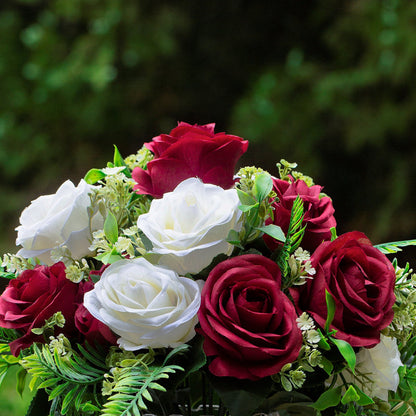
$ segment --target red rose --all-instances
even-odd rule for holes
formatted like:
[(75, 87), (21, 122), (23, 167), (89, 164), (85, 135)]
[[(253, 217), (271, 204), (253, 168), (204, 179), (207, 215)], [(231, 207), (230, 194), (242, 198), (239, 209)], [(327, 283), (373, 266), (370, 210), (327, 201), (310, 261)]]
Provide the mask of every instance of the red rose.
[(86, 341), (92, 346), (96, 343), (100, 344), (104, 344), (108, 343), (112, 345), (116, 345), (117, 338), (112, 332), (105, 324), (93, 317), (83, 304), (79, 304), (77, 309), (75, 313), (75, 325), (79, 332), (84, 335)]
[[(274, 224), (281, 227), (283, 232), (287, 233), (289, 224), (292, 206), (298, 194), (304, 203), (304, 218), (303, 223), (306, 227), (305, 233), (301, 245), (301, 247), (312, 252), (323, 241), (331, 239), (331, 228), (336, 226), (336, 221), (334, 217), (334, 209), (330, 197), (320, 197), (322, 187), (318, 185), (314, 185), (310, 187), (302, 180), (298, 180), (291, 182), (273, 178), (273, 190), (277, 193), (278, 201), (273, 204), (274, 212)], [(265, 234), (264, 239), (270, 249), (274, 250), (278, 247), (280, 243)], [(273, 221), (269, 220), (268, 225)]]
[(34, 328), (40, 328), (45, 324), (45, 320), (50, 318), (58, 311), (62, 312), (65, 318), (65, 327), (56, 329), (68, 337), (77, 332), (74, 325), (74, 314), (83, 297), (83, 283), (77, 284), (67, 279), (65, 273), (65, 265), (61, 262), (48, 267), (44, 266), (39, 266), (32, 270), (26, 270), (18, 277), (10, 281), (8, 286), (0, 297), (0, 327), (15, 329), (25, 334), (9, 344), (13, 355), (17, 356), (21, 349), (27, 348), (34, 342), (44, 342), (43, 337), (30, 332)]
[(302, 335), (296, 324), (297, 316), (293, 305), (280, 289), (281, 277), (279, 268), (271, 259), (258, 255), (242, 255), (224, 261), (216, 266), (209, 275), (203, 289), (201, 306), (198, 315), (201, 327), (197, 331), (204, 336), (204, 350), (207, 356), (214, 357), (208, 368), (214, 375), (256, 380), (279, 372), (284, 365), (294, 361), (297, 357), (302, 344)]
[[(86, 341), (93, 347), (95, 343), (102, 344), (111, 343), (109, 344), (116, 345), (117, 338), (108, 327), (108, 326), (92, 316), (90, 312), (86, 309), (83, 303), (78, 305), (78, 307), (75, 313), (75, 325), (79, 332), (84, 335)], [(103, 273), (109, 266), (109, 264), (103, 264), (99, 270), (93, 270), (89, 272), (90, 279), (99, 279)], [(85, 282), (83, 290), (84, 294), (94, 288), (94, 284), (91, 280), (87, 282)]]
[(377, 249), (373, 247), (367, 237), (362, 233), (355, 231), (340, 236), (335, 241), (322, 243), (311, 257), (311, 262), (317, 273), (306, 284), (297, 289), (292, 291), (292, 295), (299, 310), (309, 313), (320, 327), (324, 327), (327, 315), (327, 310), (325, 298), (325, 289), (335, 298), (336, 307), (334, 319), (330, 328), (337, 331), (334, 337), (345, 340), (355, 347), (362, 347), (371, 348), (380, 342), (380, 331), (388, 326), (394, 317), (392, 307), (395, 302), (394, 288), (395, 282), (395, 271), (390, 261)]
[(233, 186), (234, 182), (233, 176), (237, 161), (247, 149), (248, 142), (239, 137), (222, 133), (214, 133), (215, 124), (209, 124), (201, 126), (181, 122), (169, 135), (163, 134), (154, 138), (150, 143), (144, 145), (155, 154), (155, 158), (147, 164), (147, 171), (138, 167), (133, 170), (132, 177), (138, 183), (133, 187), (139, 194), (148, 194), (157, 198), (162, 197), (164, 193), (172, 191), (182, 181), (191, 177), (198, 177), (205, 183), (215, 184), (227, 189)]

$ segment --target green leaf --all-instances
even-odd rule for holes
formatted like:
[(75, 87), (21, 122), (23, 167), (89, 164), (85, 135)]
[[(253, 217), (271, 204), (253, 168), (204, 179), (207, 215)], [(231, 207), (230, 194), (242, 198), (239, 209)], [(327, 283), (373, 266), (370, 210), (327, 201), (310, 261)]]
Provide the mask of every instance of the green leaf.
[(303, 220), (303, 201), (298, 194), (294, 202), (291, 211), (288, 230), (286, 236), (285, 242), (281, 250), (277, 259), (277, 262), (282, 272), (284, 278), (283, 283), (286, 283), (285, 279), (290, 275), (289, 257), (300, 245), (307, 225), (302, 226)]
[(118, 237), (118, 226), (117, 221), (114, 215), (111, 211), (109, 211), (104, 223), (104, 232), (107, 239), (113, 244), (117, 243)]
[(267, 198), (267, 197), (270, 193), (273, 187), (273, 182), (271, 176), (271, 175), (266, 172), (265, 172), (255, 176), (254, 185), (253, 191), (255, 196), (258, 202), (259, 201), (260, 202)]
[(336, 307), (335, 301), (332, 295), (325, 288), (325, 295), (327, 310), (327, 316), (324, 328), (325, 332), (328, 333), (329, 331), (330, 325), (331, 325), (335, 315), (335, 311)]
[(257, 208), (259, 204), (257, 203), (253, 205), (239, 205), (239, 207), (238, 207), (240, 211), (245, 212), (252, 211), (250, 210), (255, 209)]
[(248, 206), (252, 206), (256, 204), (257, 202), (255, 198), (254, 197), (238, 188), (236, 189), (240, 201), (242, 205)]
[(326, 338), (322, 333), (322, 331), (318, 328), (317, 327), (317, 332), (318, 332), (321, 338), (318, 344), (320, 348), (321, 348), (326, 351), (329, 351), (331, 348), (329, 344), (326, 339)]
[(13, 273), (7, 272), (0, 270), (0, 278), (4, 278), (10, 280), (16, 278), (16, 275)]
[(401, 247), (411, 246), (415, 246), (416, 244), (416, 239), (412, 239), (414, 240), (408, 240), (396, 242), (392, 242), (375, 245), (374, 247), (378, 249), (383, 253), (385, 254), (396, 253), (400, 251), (402, 252)]
[[(35, 343), (33, 346), (33, 354), (24, 357), (21, 361), (22, 365), (32, 377), (30, 384), (31, 388), (42, 385), (47, 389), (49, 394), (49, 398), (52, 402), (51, 409), (56, 408), (57, 413), (62, 406), (62, 396), (67, 397), (64, 409), (61, 409), (60, 414), (71, 413), (75, 404), (75, 397), (78, 405), (78, 409), (81, 409), (86, 400), (93, 400), (99, 404), (99, 399), (97, 394), (104, 379), (104, 375), (108, 370), (104, 363), (104, 354), (101, 360), (100, 368), (96, 368), (85, 358), (73, 349), (72, 354), (61, 358), (56, 349), (52, 355), (48, 345), (37, 346)], [(42, 416), (51, 413), (45, 411)], [(42, 387), (39, 391), (45, 391)], [(48, 391), (53, 387), (52, 391)]]
[(341, 400), (341, 401), (342, 404), (346, 404), (352, 402), (357, 402), (360, 398), (359, 394), (357, 392), (354, 387), (355, 386), (350, 385), (347, 390), (344, 394)]
[(331, 375), (334, 367), (331, 361), (326, 358), (327, 357), (322, 356), (321, 359), (320, 365), (328, 375)]
[(357, 404), (361, 406), (366, 406), (372, 404), (374, 404), (374, 400), (368, 396), (361, 390), (356, 386), (354, 386), (356, 391), (359, 396), (359, 399), (357, 400)]
[(151, 241), (143, 232), (144, 231), (139, 230), (139, 236), (143, 244), (146, 251), (149, 252), (153, 249), (153, 245)]
[(256, 411), (262, 414), (277, 414), (278, 411), (282, 415), (315, 416), (317, 416), (316, 411), (311, 407), (312, 401), (309, 397), (296, 391), (289, 392), (283, 391), (278, 391), (263, 401), (261, 405)]
[(336, 227), (332, 227), (331, 229), (330, 227), (331, 237), (331, 241), (334, 241), (337, 237)]
[(126, 164), (118, 149), (116, 145), (114, 145), (114, 152), (113, 163), (115, 167), (119, 167), (126, 166)]
[(328, 408), (336, 406), (340, 403), (341, 399), (341, 394), (342, 386), (339, 386), (339, 387), (328, 390), (321, 394), (317, 401), (311, 405), (311, 406), (317, 410), (323, 411), (324, 410)]
[(100, 254), (95, 257), (96, 259), (100, 261), (104, 264), (111, 264), (124, 258), (119, 254), (115, 248), (113, 248), (112, 251)]
[(231, 416), (251, 416), (255, 410), (259, 407), (266, 397), (269, 391), (270, 387), (268, 380), (263, 380), (256, 382), (238, 382), (238, 381), (231, 383), (217, 378), (213, 380), (213, 385), (215, 390), (218, 394), (222, 401), (229, 410)]
[(357, 416), (357, 414), (355, 408), (352, 404), (350, 404), (348, 409), (346, 413), (345, 412), (345, 416)]
[(231, 244), (239, 246), (242, 248), (240, 238), (240, 236), (238, 232), (234, 230), (230, 230), (227, 237), (226, 241)]
[(87, 183), (92, 185), (105, 178), (107, 176), (101, 170), (97, 169), (90, 169), (85, 176), (84, 179)]
[(408, 383), (407, 383), (410, 390), (413, 402), (416, 403), (416, 380), (412, 379), (414, 380), (408, 380)]
[(131, 178), (131, 174), (127, 166), (116, 145), (114, 145), (115, 150), (114, 151), (113, 163), (114, 167), (124, 167), (126, 168), (122, 171), (127, 177)]
[(347, 342), (343, 340), (334, 338), (333, 337), (329, 337), (329, 338), (334, 344), (338, 349), (341, 354), (347, 363), (352, 372), (355, 374), (356, 355), (352, 346)]
[(70, 390), (65, 396), (62, 402), (61, 412), (62, 414), (63, 415), (67, 414), (70, 408), (73, 404), (74, 399), (77, 394), (78, 390), (79, 389), (73, 388), (75, 389)]
[(46, 392), (42, 389), (38, 389), (36, 393), (30, 404), (26, 414), (26, 416), (44, 416), (49, 414), (50, 406)]
[(24, 368), (20, 367), (20, 368), (16, 375), (17, 382), (16, 385), (16, 389), (21, 398), (22, 397), (26, 382), (27, 371)]
[(281, 383), (285, 391), (289, 392), (293, 390), (293, 387), (291, 383), (288, 378), (284, 375), (282, 373), (281, 378)]
[(275, 239), (276, 240), (281, 242), (285, 242), (286, 238), (285, 234), (279, 226), (272, 224), (268, 224), (270, 225), (255, 228), (259, 230)]

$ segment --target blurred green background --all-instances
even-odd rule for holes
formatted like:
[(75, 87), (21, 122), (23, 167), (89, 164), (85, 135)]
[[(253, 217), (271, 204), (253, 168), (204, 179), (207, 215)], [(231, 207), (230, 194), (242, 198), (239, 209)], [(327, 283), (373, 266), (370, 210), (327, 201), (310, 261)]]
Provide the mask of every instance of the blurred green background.
[[(334, 200), (339, 233), (354, 229), (363, 230), (375, 243), (415, 237), (416, 121), (416, 2), (393, 0), (361, 0), (233, 1), (81, 0), (1, 0), (0, 12), (0, 251), (14, 251), (15, 229), (21, 210), (40, 194), (53, 193), (68, 177), (77, 183), (90, 167), (102, 167), (111, 159), (115, 143), (126, 157), (155, 135), (168, 132), (180, 121), (202, 124), (216, 121), (217, 130), (239, 135), (251, 141), (242, 164), (257, 164), (276, 174), (275, 163), (282, 158), (298, 162), (301, 171), (313, 177)], [(20, 409), (9, 414), (19, 415)]]

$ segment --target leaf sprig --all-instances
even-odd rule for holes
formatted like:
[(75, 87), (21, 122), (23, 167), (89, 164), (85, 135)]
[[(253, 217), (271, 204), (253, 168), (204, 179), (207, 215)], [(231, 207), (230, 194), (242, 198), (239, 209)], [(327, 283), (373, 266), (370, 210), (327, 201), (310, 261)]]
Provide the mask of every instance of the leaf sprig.
[(171, 357), (184, 350), (187, 346), (183, 345), (170, 352), (166, 357), (161, 365), (154, 365), (148, 366), (144, 365), (140, 365), (125, 367), (116, 367), (113, 371), (115, 382), (112, 388), (111, 395), (103, 407), (102, 416), (141, 416), (141, 410), (149, 409), (145, 401), (153, 402), (152, 392), (156, 391), (165, 392), (166, 388), (159, 383), (159, 380), (168, 379), (170, 374), (185, 370), (181, 367), (174, 364), (167, 364)]
[(283, 277), (282, 286), (287, 287), (291, 286), (291, 282), (287, 282), (287, 277), (290, 276), (290, 270), (289, 259), (291, 254), (295, 252), (300, 245), (307, 225), (303, 225), (304, 212), (303, 205), (303, 201), (298, 194), (295, 200), (292, 207), (288, 230), (285, 241), (278, 255), (277, 262), (282, 272)]
[(102, 382), (107, 369), (104, 361), (99, 353), (91, 348), (86, 349), (78, 345), (80, 353), (73, 352), (64, 356), (60, 355), (56, 349), (52, 352), (48, 345), (37, 346), (35, 343), (33, 346), (33, 353), (21, 360), (21, 364), (33, 378), (28, 386), (32, 389), (45, 389), (50, 399), (60, 403), (60, 412), (62, 415), (71, 414), (75, 411), (75, 415), (87, 410), (95, 410), (99, 411), (101, 407), (101, 398), (100, 391)]

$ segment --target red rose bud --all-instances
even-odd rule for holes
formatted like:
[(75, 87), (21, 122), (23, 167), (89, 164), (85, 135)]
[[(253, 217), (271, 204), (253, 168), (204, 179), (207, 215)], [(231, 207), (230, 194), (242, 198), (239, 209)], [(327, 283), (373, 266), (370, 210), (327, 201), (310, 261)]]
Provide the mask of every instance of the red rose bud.
[(237, 136), (221, 133), (214, 133), (215, 124), (199, 125), (192, 125), (182, 122), (168, 134), (163, 134), (154, 138), (151, 142), (144, 145), (155, 154), (154, 159), (147, 164), (147, 171), (137, 167), (133, 170), (132, 177), (137, 183), (134, 188), (138, 194), (148, 194), (157, 198), (162, 197), (164, 193), (172, 191), (180, 183), (186, 179), (193, 177), (199, 177), (203, 182), (220, 186), (227, 189), (233, 186), (234, 182), (233, 177), (237, 161), (247, 149), (249, 142)]
[(86, 341), (93, 347), (96, 343), (101, 344), (106, 344), (117, 345), (117, 338), (109, 328), (105, 324), (93, 317), (83, 304), (79, 304), (77, 309), (75, 313), (75, 325), (79, 332), (84, 335)]
[[(273, 181), (273, 190), (276, 192), (278, 199), (273, 205), (274, 211), (274, 218), (273, 223), (282, 228), (283, 232), (287, 234), (293, 204), (298, 195), (302, 199), (304, 206), (304, 216), (303, 225), (307, 225), (301, 245), (303, 248), (312, 252), (316, 249), (321, 242), (331, 239), (331, 228), (336, 226), (336, 221), (334, 217), (334, 209), (330, 197), (320, 197), (322, 187), (318, 185), (314, 185), (310, 187), (302, 180), (298, 180), (291, 182), (274, 178)], [(265, 235), (264, 240), (269, 248), (273, 250), (277, 249), (280, 243), (269, 236)], [(269, 219), (267, 225), (273, 222)]]
[(18, 277), (10, 281), (8, 286), (0, 297), (0, 327), (15, 329), (23, 333), (23, 336), (10, 343), (10, 348), (13, 355), (17, 356), (21, 350), (28, 347), (34, 342), (44, 342), (43, 336), (33, 334), (32, 329), (43, 327), (46, 320), (52, 317), (55, 313), (61, 311), (65, 319), (65, 327), (56, 329), (56, 333), (62, 333), (68, 337), (75, 336), (77, 332), (74, 324), (74, 315), (78, 305), (82, 302), (84, 290), (84, 282), (77, 284), (67, 279), (65, 273), (65, 265), (60, 262), (49, 267), (45, 266), (39, 266), (32, 270), (26, 270)]
[(208, 368), (215, 375), (255, 380), (278, 373), (284, 365), (297, 359), (302, 343), (302, 335), (296, 324), (297, 316), (293, 305), (280, 289), (281, 277), (279, 268), (271, 259), (258, 255), (243, 255), (226, 260), (219, 264), (211, 271), (203, 288), (201, 305), (198, 315), (201, 327), (198, 331), (204, 336), (204, 350), (207, 356), (214, 357)]
[(325, 325), (327, 312), (325, 289), (331, 294), (336, 303), (335, 314), (330, 330), (336, 330), (334, 337), (348, 342), (354, 347), (362, 347), (371, 348), (380, 342), (380, 331), (388, 326), (394, 317), (392, 307), (395, 302), (394, 288), (396, 276), (394, 268), (386, 256), (373, 246), (369, 240), (362, 232), (353, 231), (342, 235), (332, 242), (325, 242), (320, 245), (311, 257), (312, 266), (316, 269), (316, 274), (304, 285), (291, 291), (294, 300), (299, 311), (306, 311), (322, 329)]

